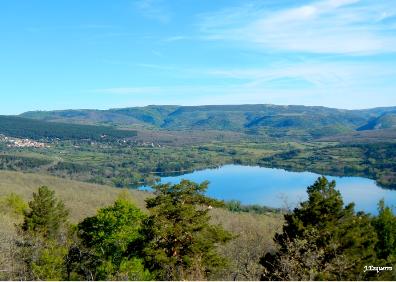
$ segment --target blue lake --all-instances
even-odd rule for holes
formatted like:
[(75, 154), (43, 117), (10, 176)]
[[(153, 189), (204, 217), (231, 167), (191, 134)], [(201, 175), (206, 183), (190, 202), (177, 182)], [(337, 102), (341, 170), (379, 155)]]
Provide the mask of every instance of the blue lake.
[[(270, 207), (280, 208), (284, 207), (286, 201), (292, 208), (300, 202), (307, 199), (306, 188), (313, 183), (320, 175), (309, 172), (292, 172), (280, 169), (234, 165), (226, 165), (216, 169), (208, 169), (197, 171), (174, 177), (161, 177), (161, 183), (178, 183), (182, 179), (186, 179), (198, 182), (202, 182), (206, 180), (210, 182), (207, 195), (218, 199), (227, 200), (238, 200), (245, 204), (258, 204)], [(360, 177), (336, 177), (328, 176), (328, 179), (335, 180), (337, 184), (337, 188), (341, 193), (345, 203), (355, 202), (357, 212), (360, 210), (374, 214), (377, 214), (377, 204), (380, 199), (384, 198), (387, 205), (396, 205), (396, 191), (384, 189), (376, 185), (375, 181)]]

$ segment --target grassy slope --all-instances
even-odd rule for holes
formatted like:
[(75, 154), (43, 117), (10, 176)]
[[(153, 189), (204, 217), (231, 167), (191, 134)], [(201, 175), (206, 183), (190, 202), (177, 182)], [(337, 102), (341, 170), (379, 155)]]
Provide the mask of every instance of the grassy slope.
[[(77, 222), (83, 218), (94, 214), (97, 209), (112, 204), (117, 197), (119, 193), (126, 190), (121, 189), (69, 180), (41, 174), (26, 173), (7, 171), (0, 171), (0, 197), (13, 192), (21, 196), (26, 200), (31, 200), (32, 193), (36, 191), (39, 186), (47, 186), (56, 192), (56, 195), (62, 199), (70, 210), (70, 214), (72, 222)], [(129, 191), (136, 205), (140, 208), (144, 208), (144, 199), (150, 194), (142, 191), (130, 190)]]

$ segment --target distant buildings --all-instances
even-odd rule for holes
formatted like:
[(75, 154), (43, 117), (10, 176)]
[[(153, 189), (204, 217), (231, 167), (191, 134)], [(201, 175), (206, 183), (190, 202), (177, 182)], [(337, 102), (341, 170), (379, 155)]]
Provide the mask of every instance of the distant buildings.
[(0, 142), (3, 142), (7, 143), (7, 147), (26, 148), (49, 148), (50, 146), (48, 144), (28, 139), (22, 139), (4, 136), (5, 135), (0, 135)]

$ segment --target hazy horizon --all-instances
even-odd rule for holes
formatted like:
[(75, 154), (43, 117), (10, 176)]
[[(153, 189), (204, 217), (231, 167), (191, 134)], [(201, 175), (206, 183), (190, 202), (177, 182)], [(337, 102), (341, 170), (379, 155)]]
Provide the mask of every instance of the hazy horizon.
[(314, 107), (318, 107), (331, 108), (341, 110), (346, 110), (350, 111), (357, 110), (367, 110), (377, 108), (392, 108), (396, 107), (396, 105), (383, 106), (375, 107), (363, 108), (349, 109), (345, 108), (329, 107), (318, 105), (313, 105), (291, 104), (273, 104), (269, 103), (265, 104), (256, 103), (246, 103), (242, 104), (211, 104), (191, 105), (187, 104), (183, 105), (179, 104), (150, 104), (139, 106), (130, 106), (111, 108), (113, 107), (107, 108), (73, 108), (55, 109), (43, 110), (39, 109), (35, 110), (30, 110), (9, 115), (19, 115), (28, 112), (42, 112), (63, 111), (67, 111), (90, 110), (97, 110), (102, 111), (119, 109), (128, 108), (140, 108), (152, 106), (165, 106), (186, 107), (194, 107), (217, 106), (233, 106), (256, 105), (260, 105), (283, 106), (295, 106)]

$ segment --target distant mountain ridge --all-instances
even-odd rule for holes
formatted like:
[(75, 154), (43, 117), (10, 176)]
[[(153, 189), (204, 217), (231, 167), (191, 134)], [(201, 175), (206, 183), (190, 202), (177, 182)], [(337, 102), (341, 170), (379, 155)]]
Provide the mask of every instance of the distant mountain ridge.
[(362, 110), (347, 110), (314, 106), (301, 106), (297, 105), (283, 106), (264, 104), (254, 105), (219, 105), (197, 106), (162, 106), (153, 105), (142, 107), (137, 107), (103, 110), (72, 110), (50, 111), (37, 111), (22, 113), (22, 117), (46, 121), (98, 125), (111, 125), (120, 128), (135, 128), (139, 127), (169, 130), (219, 130), (243, 132), (249, 134), (267, 135), (271, 137), (283, 137), (292, 136), (298, 138), (308, 139), (347, 133), (359, 130), (376, 130), (376, 126), (370, 125), (377, 120), (386, 117), (386, 128), (383, 121), (378, 129), (391, 128), (396, 128), (396, 107), (366, 109)]

